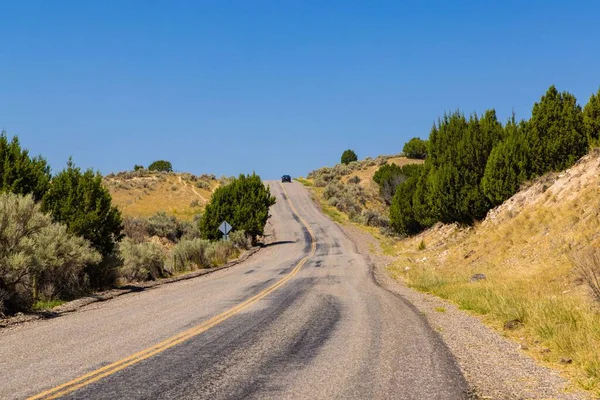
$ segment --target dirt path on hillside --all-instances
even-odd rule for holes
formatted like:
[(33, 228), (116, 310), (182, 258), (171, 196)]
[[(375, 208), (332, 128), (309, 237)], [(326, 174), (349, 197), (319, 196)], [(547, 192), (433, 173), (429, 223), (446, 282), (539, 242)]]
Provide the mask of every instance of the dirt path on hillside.
[(393, 279), (385, 268), (393, 261), (393, 257), (383, 255), (379, 242), (369, 234), (353, 226), (342, 226), (343, 231), (356, 245), (361, 253), (368, 255), (373, 265), (373, 274), (376, 281), (385, 288), (409, 301), (426, 317), (432, 327), (437, 331), (456, 358), (461, 369), (470, 386), (475, 390), (477, 397), (484, 399), (585, 399), (593, 397), (582, 392), (576, 392), (567, 388), (568, 382), (555, 371), (538, 364), (520, 349), (520, 345), (504, 338), (496, 332), (486, 326), (478, 319), (465, 313), (452, 304), (434, 296), (415, 291)]
[[(207, 200), (199, 193), (196, 190), (193, 186), (189, 186), (189, 187), (195, 195), (199, 197), (205, 203), (207, 203)], [(188, 187), (187, 182), (183, 181), (184, 180), (180, 177), (182, 176), (178, 176), (179, 183), (183, 185), (183, 186), (187, 188)]]

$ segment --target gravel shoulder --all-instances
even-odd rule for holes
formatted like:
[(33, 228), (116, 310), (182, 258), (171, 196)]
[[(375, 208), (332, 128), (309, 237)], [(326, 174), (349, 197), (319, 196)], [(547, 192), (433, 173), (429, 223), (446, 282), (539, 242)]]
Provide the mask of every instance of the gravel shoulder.
[(384, 255), (378, 241), (369, 234), (352, 225), (343, 225), (342, 229), (355, 244), (360, 252), (369, 258), (372, 264), (374, 279), (382, 286), (393, 293), (404, 298), (414, 305), (437, 331), (455, 357), (464, 376), (478, 398), (485, 399), (587, 399), (592, 397), (586, 393), (573, 391), (568, 389), (569, 382), (556, 371), (540, 365), (521, 350), (519, 344), (510, 341), (482, 323), (479, 319), (460, 310), (453, 304), (437, 297), (416, 291), (391, 277), (385, 267), (393, 261), (393, 257)]

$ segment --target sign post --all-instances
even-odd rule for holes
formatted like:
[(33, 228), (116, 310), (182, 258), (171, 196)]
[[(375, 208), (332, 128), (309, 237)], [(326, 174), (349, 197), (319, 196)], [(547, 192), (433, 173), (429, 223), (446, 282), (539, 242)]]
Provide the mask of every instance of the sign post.
[(223, 237), (224, 240), (228, 240), (228, 234), (231, 230), (232, 228), (230, 224), (226, 221), (223, 221), (221, 225), (220, 225), (218, 229), (222, 232), (224, 236)]

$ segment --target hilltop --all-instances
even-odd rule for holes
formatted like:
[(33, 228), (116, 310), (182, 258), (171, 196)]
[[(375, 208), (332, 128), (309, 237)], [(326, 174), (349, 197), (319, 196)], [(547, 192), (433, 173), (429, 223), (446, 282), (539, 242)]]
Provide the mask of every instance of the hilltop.
[(422, 164), (424, 160), (411, 159), (401, 155), (382, 155), (375, 158), (367, 158), (363, 160), (352, 162), (346, 165), (338, 164), (333, 167), (323, 167), (310, 172), (305, 179), (299, 177), (298, 181), (311, 188), (316, 200), (318, 200), (323, 211), (338, 222), (353, 220), (357, 222), (362, 222), (366, 225), (388, 227), (387, 219), (388, 207), (379, 193), (379, 186), (373, 179), (373, 175), (382, 165), (391, 164), (402, 166), (409, 164)]
[(109, 189), (113, 202), (122, 212), (124, 216), (139, 217), (148, 217), (161, 210), (182, 220), (191, 220), (193, 216), (201, 212), (211, 196), (213, 191), (221, 184), (223, 179), (218, 179), (213, 175), (204, 175), (198, 176), (188, 173), (178, 173), (156, 172), (144, 170), (140, 170), (107, 175), (104, 179), (105, 186)]

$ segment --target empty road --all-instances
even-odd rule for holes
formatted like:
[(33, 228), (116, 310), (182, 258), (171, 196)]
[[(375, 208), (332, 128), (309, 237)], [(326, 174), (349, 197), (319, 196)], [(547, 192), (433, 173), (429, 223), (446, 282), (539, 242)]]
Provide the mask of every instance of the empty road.
[(467, 386), (451, 354), (425, 320), (405, 301), (381, 288), (374, 282), (368, 263), (337, 225), (318, 211), (305, 188), (297, 183), (268, 182), (272, 192), (277, 198), (268, 227), (273, 242), (243, 264), (202, 277), (161, 286), (88, 306), (79, 311), (57, 318), (0, 330), (0, 398), (9, 398), (148, 399), (247, 399), (459, 399), (467, 397)]

